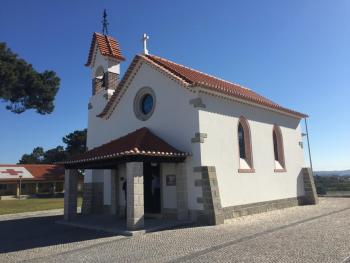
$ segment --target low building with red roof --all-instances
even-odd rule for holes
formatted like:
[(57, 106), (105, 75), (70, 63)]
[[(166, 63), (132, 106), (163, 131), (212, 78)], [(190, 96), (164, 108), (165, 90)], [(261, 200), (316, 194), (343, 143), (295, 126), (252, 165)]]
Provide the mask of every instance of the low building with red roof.
[(73, 220), (76, 216), (76, 178), (78, 169), (85, 169), (82, 213), (86, 215), (105, 212), (126, 218), (127, 228), (132, 229), (142, 228), (147, 215), (156, 214), (161, 217), (195, 221), (211, 224), (219, 224), (230, 218), (296, 205), (317, 202), (311, 171), (304, 167), (304, 154), (301, 122), (308, 115), (283, 106), (248, 88), (149, 53), (147, 47), (148, 35), (143, 35), (144, 53), (135, 55), (122, 78), (120, 76), (120, 66), (125, 60), (117, 40), (110, 36), (93, 33), (86, 66), (92, 71), (92, 95), (89, 101), (88, 112), (87, 152), (65, 162), (66, 178), (65, 220)]
[(64, 190), (64, 180), (65, 170), (62, 165), (34, 164), (22, 164), (10, 165), (4, 164), (0, 166), (0, 196), (8, 196), (31, 195), (43, 193), (51, 193), (49, 194), (62, 193)]

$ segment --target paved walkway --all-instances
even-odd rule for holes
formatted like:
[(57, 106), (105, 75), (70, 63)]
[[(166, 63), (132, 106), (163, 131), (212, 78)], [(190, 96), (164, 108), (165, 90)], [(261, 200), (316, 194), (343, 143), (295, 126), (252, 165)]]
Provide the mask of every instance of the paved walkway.
[(1, 235), (0, 246), (0, 262), (13, 262), (26, 260), (30, 262), (304, 262), (349, 262), (350, 250), (350, 198), (322, 198), (320, 204), (316, 206), (310, 206), (296, 207), (232, 220), (229, 224), (217, 226), (181, 228), (152, 233), (134, 237), (111, 236), (101, 232), (89, 231), (59, 225), (52, 223), (59, 217), (55, 216), (0, 222), (0, 231)]
[(30, 212), (16, 213), (10, 214), (0, 215), (0, 222), (3, 221), (10, 220), (21, 219), (37, 217), (41, 217), (59, 215), (63, 215), (63, 209), (52, 209), (50, 210), (38, 211)]
[[(0, 215), (0, 222), (3, 221), (21, 219), (30, 218), (41, 217), (52, 216), (63, 215), (64, 210), (62, 209), (49, 209), (51, 210), (36, 211), (30, 212), (16, 213), (10, 214)], [(78, 213), (82, 212), (81, 211), (81, 207), (78, 207), (77, 210)]]

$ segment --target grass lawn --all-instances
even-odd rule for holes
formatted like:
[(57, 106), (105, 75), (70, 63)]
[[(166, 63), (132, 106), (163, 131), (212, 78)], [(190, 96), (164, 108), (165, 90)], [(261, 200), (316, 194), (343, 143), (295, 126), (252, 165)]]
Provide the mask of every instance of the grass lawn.
[[(11, 200), (0, 200), (0, 215), (8, 214), (25, 212), (29, 212), (45, 210), (56, 209), (63, 208), (64, 204), (64, 198), (38, 198), (37, 199), (33, 199)], [(78, 207), (80, 207), (82, 203), (82, 198), (78, 198)]]

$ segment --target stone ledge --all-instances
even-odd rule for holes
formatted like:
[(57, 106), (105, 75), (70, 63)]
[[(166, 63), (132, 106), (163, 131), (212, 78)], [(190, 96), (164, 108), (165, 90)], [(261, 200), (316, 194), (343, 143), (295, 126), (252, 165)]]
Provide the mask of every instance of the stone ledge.
[(193, 168), (193, 172), (214, 172), (212, 173), (216, 172), (215, 166), (198, 166)]
[(207, 134), (206, 133), (202, 133), (196, 132), (195, 135), (195, 137), (191, 139), (191, 142), (194, 143), (204, 143), (204, 139), (207, 138)]
[(241, 205), (226, 207), (223, 208), (225, 219), (230, 219), (239, 217), (249, 215), (267, 212), (269, 211), (292, 207), (300, 205), (304, 203), (304, 197), (296, 197), (294, 198), (289, 198), (269, 201), (253, 203), (248, 204), (244, 205)]

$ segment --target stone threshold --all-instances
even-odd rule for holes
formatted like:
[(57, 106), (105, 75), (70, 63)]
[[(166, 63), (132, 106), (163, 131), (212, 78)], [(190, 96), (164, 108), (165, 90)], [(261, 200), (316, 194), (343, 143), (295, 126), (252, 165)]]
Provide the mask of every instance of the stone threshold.
[[(138, 230), (127, 230), (125, 220), (115, 218), (110, 216), (100, 215), (88, 216), (81, 217), (75, 220), (69, 221), (60, 220), (55, 222), (58, 224), (74, 227), (93, 230), (101, 231), (117, 235), (128, 236), (128, 237), (140, 235), (152, 232), (167, 230), (179, 227), (186, 226), (194, 224), (194, 221), (182, 221), (162, 219), (145, 219), (145, 228)], [(113, 219), (113, 222), (110, 220)]]

